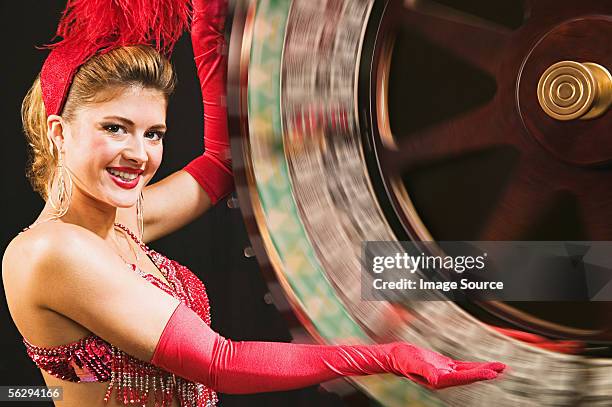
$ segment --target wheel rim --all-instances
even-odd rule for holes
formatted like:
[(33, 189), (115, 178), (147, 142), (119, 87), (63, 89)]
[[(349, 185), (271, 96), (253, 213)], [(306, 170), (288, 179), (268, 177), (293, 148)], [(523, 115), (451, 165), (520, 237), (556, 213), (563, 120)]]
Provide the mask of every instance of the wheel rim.
[[(531, 402), (541, 405), (573, 405), (576, 399), (595, 400), (607, 397), (605, 380), (594, 380), (591, 387), (583, 392), (578, 384), (585, 382), (587, 377), (610, 377), (612, 365), (608, 359), (590, 359), (553, 353), (529, 346), (497, 333), (454, 304), (443, 301), (404, 303), (407, 318), (390, 326), (368, 317), (372, 309), (361, 301), (359, 294), (342, 288), (346, 282), (359, 284), (338, 271), (349, 269), (360, 256), (355, 236), (365, 240), (376, 240), (384, 230), (385, 241), (417, 236), (416, 232), (401, 222), (376, 166), (379, 162), (372, 153), (381, 142), (378, 137), (369, 137), (375, 115), (361, 109), (370, 105), (370, 76), (363, 58), (356, 58), (353, 68), (355, 80), (347, 99), (352, 116), (328, 102), (327, 93), (306, 93), (316, 104), (300, 104), (294, 89), (287, 86), (300, 77), (290, 48), (303, 39), (288, 35), (303, 23), (303, 9), (309, 9), (311, 13), (325, 12), (323, 1), (258, 1), (251, 36), (245, 45), (250, 60), (229, 64), (244, 75), (234, 74), (237, 83), (230, 84), (229, 102), (235, 115), (232, 148), (241, 206), (251, 230), (250, 236), (260, 264), (275, 273), (275, 280), (270, 282), (273, 294), (282, 292), (304, 325), (315, 338), (323, 342), (385, 340), (407, 340), (442, 352), (455, 358), (500, 360), (512, 366), (512, 372), (501, 381), (432, 394), (405, 381), (397, 379), (367, 378), (358, 385), (385, 405), (421, 404), (426, 405), (469, 405), (475, 401), (512, 405)], [(333, 199), (332, 179), (351, 179), (351, 167), (337, 166), (315, 174), (324, 175), (319, 182), (329, 187), (310, 194), (307, 187), (313, 182), (305, 172), (308, 162), (334, 162), (328, 154), (339, 151), (356, 153), (345, 162), (358, 162), (362, 169), (367, 193), (361, 206), (375, 208), (370, 228), (361, 228), (368, 220), (339, 216), (343, 211), (351, 213), (351, 202)], [(358, 6), (371, 11), (363, 16), (364, 30), (356, 34), (362, 55), (381, 48), (371, 44), (370, 28), (376, 33), (386, 6), (384, 1), (345, 1), (342, 10)], [(353, 248), (345, 252), (348, 266), (335, 263), (326, 242)], [(321, 35), (323, 16), (311, 16), (307, 19)], [(326, 198), (326, 211), (322, 211), (310, 201), (316, 197)], [(334, 187), (348, 197), (353, 181)], [(383, 303), (376, 308), (387, 318), (391, 304)], [(321, 127), (317, 107), (325, 106), (325, 125)], [(326, 231), (350, 237), (345, 239), (321, 237)], [(367, 78), (367, 92), (363, 92), (363, 72)], [(317, 76), (306, 75), (308, 86)], [(352, 229), (361, 231), (355, 235), (346, 232)], [(347, 136), (347, 145), (338, 142)], [(329, 60), (315, 62), (325, 66)]]

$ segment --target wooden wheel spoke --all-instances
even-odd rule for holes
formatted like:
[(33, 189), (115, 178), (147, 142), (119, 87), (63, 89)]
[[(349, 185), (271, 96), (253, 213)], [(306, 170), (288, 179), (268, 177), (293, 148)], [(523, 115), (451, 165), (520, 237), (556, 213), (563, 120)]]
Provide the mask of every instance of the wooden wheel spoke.
[(434, 162), (488, 149), (494, 147), (511, 144), (510, 140), (504, 138), (500, 133), (500, 126), (497, 122), (497, 116), (494, 111), (493, 102), (442, 124), (427, 128), (419, 132), (409, 134), (399, 138), (395, 148), (389, 148), (384, 159), (385, 164), (391, 171), (399, 174)]
[(612, 240), (612, 190), (608, 186), (612, 180), (612, 176), (608, 175), (600, 177), (600, 182), (593, 188), (590, 189), (589, 194), (579, 198), (579, 205), (582, 218), (584, 222), (584, 226), (587, 232), (589, 240), (603, 240), (608, 241)]
[(451, 52), (456, 56), (494, 76), (497, 71), (499, 61), (509, 37), (511, 30), (480, 19), (463, 14), (442, 6), (434, 6), (430, 5), (422, 6), (420, 1), (414, 6), (405, 6), (401, 8), (401, 23), (406, 27), (417, 32), (428, 40)]
[(541, 188), (530, 180), (524, 160), (517, 168), (504, 191), (500, 196), (495, 207), (491, 211), (479, 234), (478, 240), (522, 240), (525, 234), (533, 227), (552, 200), (552, 194), (546, 189)]

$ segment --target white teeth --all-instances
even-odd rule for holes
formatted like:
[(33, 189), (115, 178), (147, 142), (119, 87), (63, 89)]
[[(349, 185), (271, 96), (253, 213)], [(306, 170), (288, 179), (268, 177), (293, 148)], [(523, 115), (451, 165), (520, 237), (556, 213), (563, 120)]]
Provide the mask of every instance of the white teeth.
[(129, 173), (115, 170), (111, 168), (106, 169), (113, 175), (114, 175), (121, 178), (126, 181), (130, 181), (133, 180), (138, 177), (138, 174), (133, 173)]

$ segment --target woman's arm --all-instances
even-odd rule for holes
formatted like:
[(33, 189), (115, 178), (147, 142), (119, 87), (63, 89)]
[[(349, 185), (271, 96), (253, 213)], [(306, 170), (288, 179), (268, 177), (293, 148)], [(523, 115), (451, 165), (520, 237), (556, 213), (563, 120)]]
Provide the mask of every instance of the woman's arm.
[[(407, 344), (326, 346), (263, 342), (234, 342), (217, 334), (189, 308), (131, 271), (101, 238), (75, 225), (39, 225), (39, 241), (31, 244), (36, 247), (35, 259), (31, 260), (29, 278), (36, 296), (35, 300), (44, 307), (67, 317), (131, 355), (154, 364), (183, 377), (206, 384), (216, 390), (233, 393), (252, 393), (298, 388), (343, 376), (373, 374), (386, 372), (404, 376), (433, 388), (439, 388), (493, 378), (505, 367), (501, 364), (465, 363)], [(44, 227), (49, 228), (45, 234), (41, 233)]]
[[(150, 360), (163, 328), (179, 301), (153, 285), (133, 271), (111, 248), (108, 243), (93, 233), (77, 225), (54, 222), (40, 225), (28, 232), (27, 246), (20, 245), (23, 250), (29, 250), (29, 257), (22, 270), (29, 287), (20, 290), (30, 293), (30, 302), (39, 304), (39, 308), (49, 310), (64, 316), (130, 354), (142, 360)], [(20, 256), (17, 252), (11, 256)]]
[(309, 386), (340, 377), (389, 373), (406, 377), (432, 390), (495, 378), (506, 366), (501, 363), (466, 362), (454, 360), (440, 354), (402, 342), (372, 345), (317, 345), (270, 342), (234, 342), (215, 333), (193, 312), (181, 303), (166, 325), (153, 356), (152, 363), (174, 373), (205, 384), (220, 392), (238, 394), (287, 390)]
[[(227, 118), (226, 95), (226, 83), (227, 61), (224, 36), (225, 19), (227, 11), (227, 0), (208, 0), (206, 1), (194, 1), (191, 31), (192, 43), (204, 108), (204, 122), (205, 150), (203, 154), (192, 161), (183, 169), (152, 185), (146, 187), (143, 193), (144, 201), (144, 219), (145, 233), (143, 238), (145, 242), (155, 240), (176, 230), (197, 218), (226, 195), (233, 189)], [(135, 208), (118, 210), (118, 221), (133, 228), (137, 227)]]
[[(196, 219), (209, 209), (213, 204), (208, 194), (188, 172), (180, 170), (155, 183), (146, 187), (143, 192), (144, 233), (143, 240), (146, 243), (156, 240), (173, 232)], [(138, 230), (136, 206), (129, 208), (118, 208), (116, 221), (125, 225), (132, 230)]]

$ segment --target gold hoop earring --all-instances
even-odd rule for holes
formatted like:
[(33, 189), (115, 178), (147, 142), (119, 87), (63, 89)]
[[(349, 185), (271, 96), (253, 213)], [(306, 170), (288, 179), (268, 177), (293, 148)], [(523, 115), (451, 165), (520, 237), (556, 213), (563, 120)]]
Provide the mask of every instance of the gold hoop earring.
[(142, 241), (143, 240), (144, 232), (144, 226), (143, 205), (143, 200), (144, 200), (142, 191), (141, 191), (139, 196), (138, 197), (136, 207), (137, 216), (138, 228), (139, 239)]
[[(73, 181), (70, 173), (64, 165), (63, 162), (63, 158), (61, 150), (58, 153), (58, 161), (55, 174), (51, 179), (47, 189), (49, 190), (48, 198), (49, 202), (55, 211), (54, 218), (60, 218), (66, 214), (69, 208), (71, 202), (73, 186)], [(54, 197), (54, 187), (56, 176), (57, 178), (57, 198)]]

